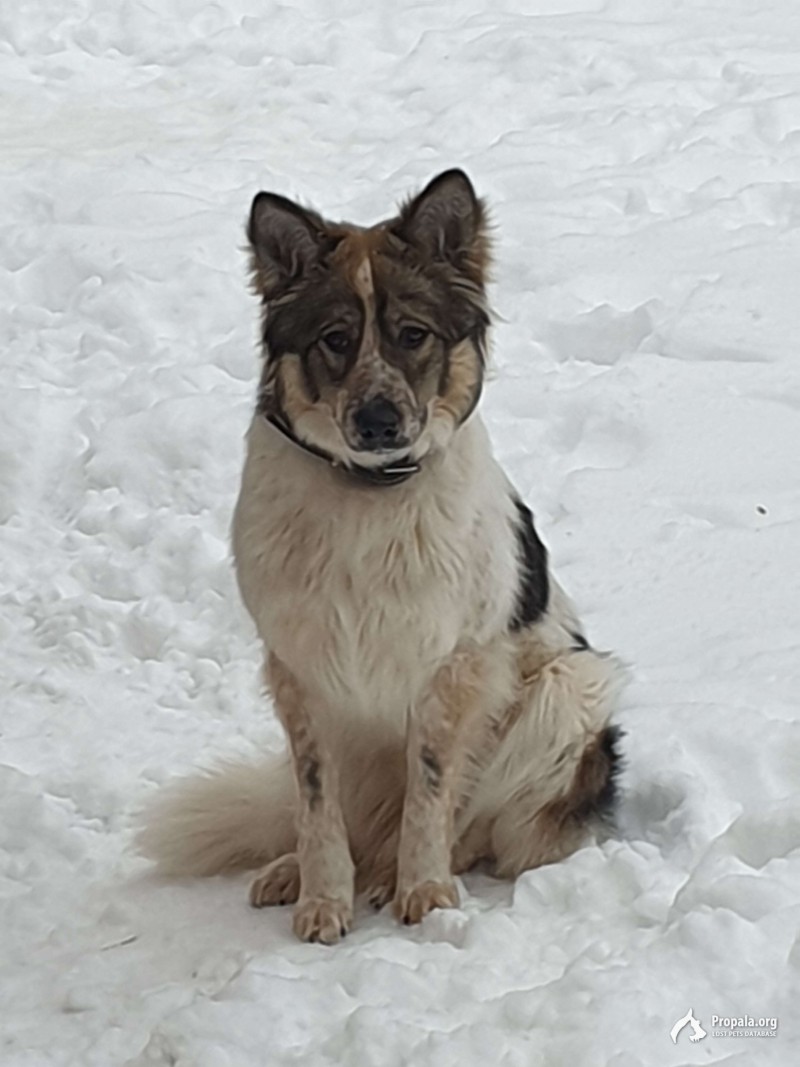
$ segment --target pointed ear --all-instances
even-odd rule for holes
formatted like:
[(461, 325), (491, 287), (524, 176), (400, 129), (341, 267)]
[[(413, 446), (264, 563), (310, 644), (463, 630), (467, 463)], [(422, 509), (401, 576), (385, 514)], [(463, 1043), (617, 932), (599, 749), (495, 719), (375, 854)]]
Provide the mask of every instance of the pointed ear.
[(291, 284), (306, 275), (319, 260), (330, 242), (323, 219), (316, 214), (277, 194), (259, 192), (253, 202), (246, 232), (253, 251), (253, 267), (256, 286), (265, 298), (272, 299)]
[(483, 203), (476, 195), (471, 182), (463, 171), (454, 169), (442, 173), (431, 181), (423, 191), (402, 208), (396, 232), (405, 240), (433, 258), (447, 260), (466, 273), (478, 284), (484, 284), (490, 258), (486, 213)]

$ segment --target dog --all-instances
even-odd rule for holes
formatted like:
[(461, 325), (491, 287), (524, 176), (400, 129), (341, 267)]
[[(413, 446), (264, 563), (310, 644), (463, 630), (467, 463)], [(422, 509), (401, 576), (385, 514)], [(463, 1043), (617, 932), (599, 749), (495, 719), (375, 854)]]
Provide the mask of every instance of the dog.
[(336, 942), (350, 929), (357, 892), (406, 923), (419, 923), (432, 909), (458, 906), (455, 876), (481, 863), (501, 879), (567, 857), (613, 811), (618, 790), (620, 729), (610, 721), (622, 673), (616, 660), (591, 648), (569, 599), (549, 571), (547, 554), (528, 509), (494, 459), (478, 406), (487, 367), (489, 238), (486, 208), (463, 171), (442, 172), (388, 220), (369, 227), (335, 223), (273, 192), (255, 196), (247, 228), (254, 288), (262, 303), (263, 364), (233, 527), (234, 560), (240, 592), (265, 649), (265, 682), (288, 740), (288, 753), (263, 766), (231, 764), (166, 787), (149, 812), (138, 846), (168, 874), (205, 874), (260, 867), (249, 893), (253, 906), (294, 903), (293, 930), (302, 941)]

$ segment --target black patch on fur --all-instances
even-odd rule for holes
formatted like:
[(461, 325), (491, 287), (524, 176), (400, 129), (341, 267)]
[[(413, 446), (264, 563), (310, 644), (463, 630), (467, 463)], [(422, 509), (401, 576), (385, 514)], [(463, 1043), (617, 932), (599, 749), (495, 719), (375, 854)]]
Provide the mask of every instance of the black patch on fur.
[(571, 631), (570, 635), (574, 643), (573, 650), (578, 651), (591, 651), (591, 645), (584, 635), (578, 631)]
[(603, 786), (593, 799), (587, 803), (585, 810), (581, 814), (584, 820), (595, 818), (613, 825), (620, 797), (620, 777), (624, 768), (624, 761), (621, 749), (621, 743), (625, 733), (620, 726), (612, 725), (605, 728), (598, 738), (600, 752), (606, 763), (607, 772)]
[(313, 810), (322, 798), (322, 787), (319, 773), (320, 765), (317, 759), (309, 757), (303, 761), (301, 773), (303, 782), (308, 799), (309, 807)]
[[(316, 268), (303, 283), (297, 286), (294, 297), (278, 303), (268, 310), (263, 329), (263, 339), (270, 359), (273, 363), (290, 353), (299, 355), (305, 375), (338, 380), (346, 374), (355, 360), (363, 327), (363, 313), (359, 300), (342, 279), (322, 265)], [(335, 326), (350, 337), (351, 343), (346, 352), (331, 365), (321, 351), (320, 340), (326, 329)]]
[(522, 501), (517, 499), (515, 503), (517, 514), (516, 521), (514, 525), (518, 548), (519, 586), (514, 610), (509, 626), (512, 631), (517, 631), (536, 622), (547, 609), (549, 598), (549, 589), (547, 552), (536, 532), (531, 511)]
[(426, 786), (431, 793), (438, 795), (440, 790), (442, 775), (442, 767), (436, 755), (431, 748), (427, 746), (422, 746), (420, 754)]
[[(374, 276), (377, 294), (383, 292), (392, 303), (407, 314), (411, 320), (430, 327), (432, 333), (449, 348), (468, 337), (478, 339), (478, 350), (483, 357), (485, 350), (485, 337), (489, 324), (489, 316), (482, 306), (483, 290), (469, 282), (450, 267), (424, 257), (415, 249), (408, 246), (398, 251), (390, 250), (376, 260)], [(409, 353), (400, 349), (396, 354), (399, 363), (408, 359)]]

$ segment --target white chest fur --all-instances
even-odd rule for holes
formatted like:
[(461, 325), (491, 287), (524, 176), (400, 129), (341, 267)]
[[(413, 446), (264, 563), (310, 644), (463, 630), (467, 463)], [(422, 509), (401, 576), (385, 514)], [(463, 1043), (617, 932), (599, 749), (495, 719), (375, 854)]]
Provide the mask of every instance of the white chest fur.
[(504, 629), (512, 610), (517, 585), (512, 502), (507, 482), (490, 455), (487, 433), (476, 416), (461, 430), (444, 456), (433, 458), (408, 483), (390, 488), (364, 488), (336, 475), (324, 461), (307, 456), (257, 416), (249, 431), (247, 457), (234, 522), (234, 551), (240, 590), (265, 644), (301, 679), (322, 706), (352, 714), (402, 719), (439, 662), (460, 644), (485, 641)]

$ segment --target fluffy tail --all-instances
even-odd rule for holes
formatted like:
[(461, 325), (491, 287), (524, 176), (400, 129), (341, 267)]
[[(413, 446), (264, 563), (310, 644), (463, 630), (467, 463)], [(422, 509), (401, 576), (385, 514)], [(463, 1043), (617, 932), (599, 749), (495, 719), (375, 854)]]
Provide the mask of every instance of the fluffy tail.
[(156, 863), (160, 872), (171, 875), (209, 875), (262, 866), (281, 855), (295, 850), (295, 787), (288, 759), (284, 757), (255, 764), (228, 761), (207, 772), (177, 781), (164, 788), (144, 812), (143, 825), (136, 838), (138, 850)]

